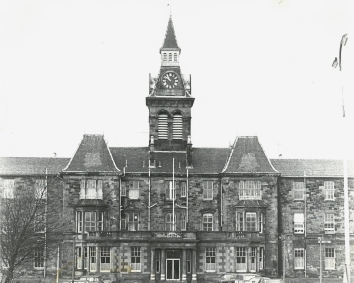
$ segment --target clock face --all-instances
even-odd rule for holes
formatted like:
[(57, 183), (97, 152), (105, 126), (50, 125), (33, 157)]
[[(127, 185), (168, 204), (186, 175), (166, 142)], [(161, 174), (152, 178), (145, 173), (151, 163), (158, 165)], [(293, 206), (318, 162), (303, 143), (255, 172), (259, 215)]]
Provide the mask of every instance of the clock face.
[(166, 72), (168, 73), (165, 73), (162, 79), (162, 82), (165, 88), (170, 89), (175, 88), (178, 84), (178, 77), (175, 73), (171, 72)]

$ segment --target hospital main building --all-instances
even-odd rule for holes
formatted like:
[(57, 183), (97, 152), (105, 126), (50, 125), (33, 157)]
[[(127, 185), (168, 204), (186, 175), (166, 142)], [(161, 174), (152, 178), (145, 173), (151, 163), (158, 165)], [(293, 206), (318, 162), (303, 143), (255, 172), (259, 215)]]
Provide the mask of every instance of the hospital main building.
[[(224, 148), (200, 148), (192, 146), (191, 123), (191, 111), (195, 100), (191, 91), (191, 77), (183, 75), (179, 63), (180, 49), (177, 43), (171, 16), (161, 49), (161, 65), (158, 77), (150, 77), (148, 95), (145, 102), (149, 110), (149, 139), (146, 147), (108, 147), (102, 135), (85, 135), (72, 158), (0, 158), (0, 186), (3, 197), (11, 197), (19, 184), (32, 184), (44, 171), (53, 181), (47, 185), (47, 198), (60, 199), (61, 206), (47, 208), (56, 211), (58, 219), (64, 219), (63, 239), (59, 247), (59, 254), (35, 250), (33, 262), (23, 272), (23, 278), (54, 278), (58, 265), (60, 272), (60, 280), (70, 282), (74, 270), (75, 278), (85, 278), (100, 277), (108, 282), (164, 282), (168, 281), (197, 282), (218, 281), (223, 273), (253, 273), (273, 277), (282, 277), (284, 270), (287, 277), (318, 278), (320, 273), (320, 247), (318, 237), (322, 238), (322, 274), (334, 282), (343, 275), (345, 263), (344, 249), (344, 223), (343, 162), (339, 160), (287, 159), (268, 159), (256, 136), (238, 136), (232, 146)], [(349, 178), (350, 208), (354, 203), (354, 165), (349, 161)], [(351, 213), (350, 238), (353, 244), (353, 213)]]

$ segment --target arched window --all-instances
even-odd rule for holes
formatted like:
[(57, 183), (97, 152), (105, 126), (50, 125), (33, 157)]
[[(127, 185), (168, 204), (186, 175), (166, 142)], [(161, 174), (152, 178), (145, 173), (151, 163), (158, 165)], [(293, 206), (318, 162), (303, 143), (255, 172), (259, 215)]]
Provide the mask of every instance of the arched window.
[(182, 138), (183, 130), (183, 126), (182, 115), (179, 113), (177, 113), (173, 115), (173, 139), (176, 140), (181, 140)]
[(168, 116), (166, 113), (162, 113), (158, 115), (158, 138), (159, 140), (164, 139), (168, 139)]

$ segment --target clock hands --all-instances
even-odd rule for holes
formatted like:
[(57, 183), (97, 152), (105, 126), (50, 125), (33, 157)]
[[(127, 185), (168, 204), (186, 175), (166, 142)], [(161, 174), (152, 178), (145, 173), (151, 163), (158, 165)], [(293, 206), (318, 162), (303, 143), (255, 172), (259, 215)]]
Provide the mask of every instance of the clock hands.
[(163, 77), (169, 80), (170, 82), (171, 80), (167, 74)]

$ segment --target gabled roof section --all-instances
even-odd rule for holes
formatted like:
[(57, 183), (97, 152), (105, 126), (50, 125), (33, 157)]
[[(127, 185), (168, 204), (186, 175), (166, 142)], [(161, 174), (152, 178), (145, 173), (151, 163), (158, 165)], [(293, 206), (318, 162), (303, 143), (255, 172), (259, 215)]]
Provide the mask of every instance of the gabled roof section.
[(92, 172), (120, 172), (115, 163), (113, 159), (110, 151), (104, 139), (103, 135), (84, 135), (82, 140), (76, 152), (66, 168), (62, 171), (66, 173), (71, 172), (75, 173)]
[(247, 136), (243, 137), (237, 137), (232, 147), (228, 158), (224, 168), (222, 171), (224, 173), (268, 173), (272, 174), (279, 173), (271, 164), (267, 157), (256, 136)]
[(170, 16), (169, 20), (165, 37), (162, 48), (160, 49), (178, 49), (180, 52), (180, 48), (178, 47), (177, 40), (175, 34), (174, 28), (172, 20), (172, 17)]

